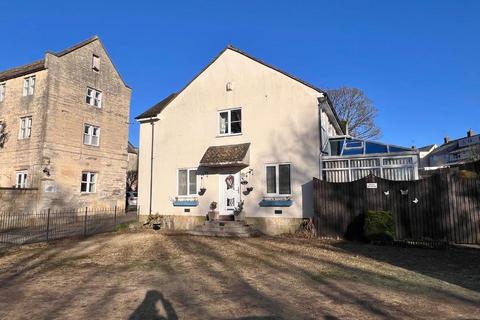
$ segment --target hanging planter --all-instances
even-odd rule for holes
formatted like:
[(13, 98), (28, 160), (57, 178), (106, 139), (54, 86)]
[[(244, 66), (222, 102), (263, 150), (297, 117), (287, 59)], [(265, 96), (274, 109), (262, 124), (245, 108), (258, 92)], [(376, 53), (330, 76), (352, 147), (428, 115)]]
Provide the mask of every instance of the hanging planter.
[(199, 192), (197, 193), (201, 196), (204, 195), (206, 191), (206, 188), (200, 188)]
[(243, 180), (242, 179), (241, 184), (244, 185), (248, 184), (248, 181), (247, 180)]

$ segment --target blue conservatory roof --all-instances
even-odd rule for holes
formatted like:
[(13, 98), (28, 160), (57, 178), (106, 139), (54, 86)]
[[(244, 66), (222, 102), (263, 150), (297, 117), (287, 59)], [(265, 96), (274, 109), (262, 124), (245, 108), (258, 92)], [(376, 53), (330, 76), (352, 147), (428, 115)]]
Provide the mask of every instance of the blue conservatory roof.
[(411, 151), (415, 151), (415, 149), (386, 144), (378, 142), (371, 141), (348, 137), (337, 137), (329, 139), (330, 145), (331, 156), (353, 156), (357, 155), (380, 154), (387, 154)]

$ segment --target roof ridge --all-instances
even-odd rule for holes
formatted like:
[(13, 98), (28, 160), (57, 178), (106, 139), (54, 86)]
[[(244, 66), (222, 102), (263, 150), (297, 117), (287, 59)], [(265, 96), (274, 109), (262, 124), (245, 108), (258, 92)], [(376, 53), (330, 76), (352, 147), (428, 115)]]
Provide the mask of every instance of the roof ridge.
[(80, 48), (96, 40), (99, 40), (99, 37), (96, 35), (93, 36), (87, 39), (69, 47), (65, 49), (58, 52), (54, 52), (50, 50), (46, 52), (56, 56), (59, 57), (63, 56)]

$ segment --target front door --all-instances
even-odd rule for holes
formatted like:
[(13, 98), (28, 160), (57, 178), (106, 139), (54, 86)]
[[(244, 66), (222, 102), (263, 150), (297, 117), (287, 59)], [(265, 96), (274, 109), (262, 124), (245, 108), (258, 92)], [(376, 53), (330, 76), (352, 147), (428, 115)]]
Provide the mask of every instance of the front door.
[(236, 173), (232, 174), (219, 174), (219, 193), (220, 191), (219, 200), (219, 213), (225, 215), (232, 215), (235, 207), (237, 207), (240, 200), (240, 173)]

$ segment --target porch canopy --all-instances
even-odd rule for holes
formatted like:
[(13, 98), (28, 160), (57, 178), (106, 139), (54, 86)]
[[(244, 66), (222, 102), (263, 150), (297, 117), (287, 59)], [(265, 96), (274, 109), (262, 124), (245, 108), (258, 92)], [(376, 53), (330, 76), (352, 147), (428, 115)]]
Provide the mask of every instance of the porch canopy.
[(207, 167), (216, 167), (239, 166), (249, 166), (249, 151), (250, 143), (241, 144), (218, 146), (211, 146), (208, 148), (200, 161), (200, 166)]

